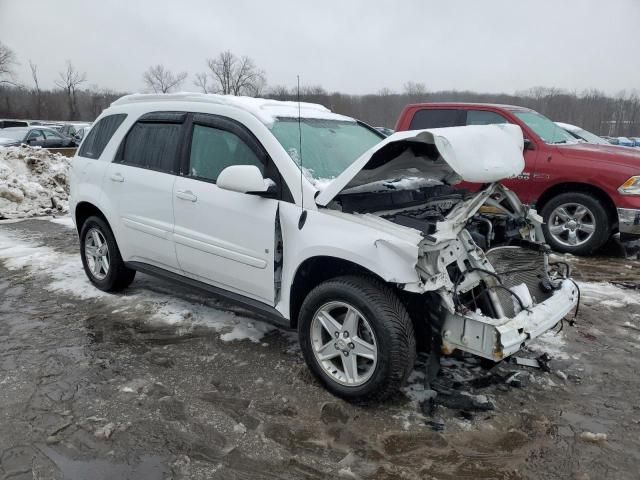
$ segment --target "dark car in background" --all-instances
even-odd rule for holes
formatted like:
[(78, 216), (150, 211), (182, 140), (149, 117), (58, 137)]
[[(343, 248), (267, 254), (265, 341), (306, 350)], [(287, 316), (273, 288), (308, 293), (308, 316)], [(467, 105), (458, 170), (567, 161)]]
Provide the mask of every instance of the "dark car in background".
[(2, 129), (14, 127), (25, 127), (29, 126), (29, 122), (23, 120), (5, 119), (0, 119), (0, 129)]
[(46, 147), (44, 148), (71, 147), (75, 146), (75, 142), (70, 138), (64, 136), (51, 128), (36, 126), (30, 127), (15, 127), (5, 128), (0, 131), (0, 147), (17, 146), (24, 145)]

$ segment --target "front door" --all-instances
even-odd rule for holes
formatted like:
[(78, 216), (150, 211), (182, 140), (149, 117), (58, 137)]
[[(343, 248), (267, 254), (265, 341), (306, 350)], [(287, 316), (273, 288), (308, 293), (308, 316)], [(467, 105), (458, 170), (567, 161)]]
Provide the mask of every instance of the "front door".
[(190, 151), (183, 166), (184, 175), (175, 179), (173, 200), (175, 218), (174, 237), (177, 256), (180, 267), (186, 276), (274, 305), (274, 261), (275, 227), (278, 200), (254, 195), (228, 191), (217, 187), (215, 182), (220, 172), (229, 165), (255, 165), (265, 174), (269, 160), (266, 154), (255, 138), (239, 124), (219, 116), (195, 114), (191, 128)]

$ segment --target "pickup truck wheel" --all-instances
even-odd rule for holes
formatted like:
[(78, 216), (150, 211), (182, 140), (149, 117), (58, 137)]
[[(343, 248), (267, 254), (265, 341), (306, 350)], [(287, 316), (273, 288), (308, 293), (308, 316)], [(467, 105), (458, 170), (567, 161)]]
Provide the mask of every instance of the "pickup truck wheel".
[(299, 316), (298, 331), (302, 351), (309, 368), (330, 392), (345, 399), (358, 402), (380, 400), (392, 394), (402, 386), (414, 366), (416, 351), (413, 326), (405, 307), (389, 286), (374, 279), (358, 276), (345, 276), (326, 281), (311, 291), (303, 302)]
[(126, 267), (122, 259), (112, 231), (104, 220), (93, 215), (87, 219), (82, 226), (80, 234), (81, 252), (81, 258), (85, 272), (90, 281), (100, 290), (112, 292), (121, 290), (129, 286), (135, 277), (136, 272)]
[(610, 222), (606, 211), (600, 201), (585, 193), (571, 192), (558, 195), (545, 204), (541, 212), (545, 222), (543, 228), (546, 240), (555, 251), (580, 255), (590, 255), (599, 248), (607, 241), (611, 234)]

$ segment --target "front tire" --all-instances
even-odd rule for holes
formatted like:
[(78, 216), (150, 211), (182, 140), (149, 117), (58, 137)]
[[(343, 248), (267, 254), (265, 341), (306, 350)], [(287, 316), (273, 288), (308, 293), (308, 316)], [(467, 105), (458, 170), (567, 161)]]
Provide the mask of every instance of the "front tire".
[(298, 329), (301, 348), (306, 362), (313, 373), (330, 392), (347, 400), (359, 402), (381, 400), (396, 392), (404, 383), (414, 367), (416, 351), (414, 329), (408, 313), (401, 301), (389, 286), (375, 279), (359, 276), (344, 276), (326, 281), (312, 290), (303, 302), (299, 316)]
[(601, 202), (589, 194), (577, 192), (569, 192), (555, 196), (543, 206), (541, 213), (544, 220), (543, 230), (547, 243), (557, 252), (579, 255), (590, 255), (602, 246), (611, 237), (611, 228), (608, 214)]
[(109, 292), (119, 291), (129, 286), (135, 277), (136, 271), (126, 267), (121, 256), (113, 234), (107, 223), (101, 217), (93, 216), (87, 219), (82, 226), (80, 236), (81, 258), (86, 275), (95, 286), (101, 290)]

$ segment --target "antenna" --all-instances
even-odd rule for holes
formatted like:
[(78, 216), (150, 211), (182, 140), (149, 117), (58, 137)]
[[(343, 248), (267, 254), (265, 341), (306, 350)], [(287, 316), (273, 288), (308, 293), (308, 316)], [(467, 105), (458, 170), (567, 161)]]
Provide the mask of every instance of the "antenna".
[(299, 151), (298, 149), (300, 172), (300, 181), (301, 203), (301, 207), (304, 212), (304, 201), (303, 178), (303, 165), (302, 144), (301, 121), (301, 115), (300, 92), (300, 77), (301, 76), (297, 75), (297, 92), (298, 114), (298, 119), (299, 141)]

